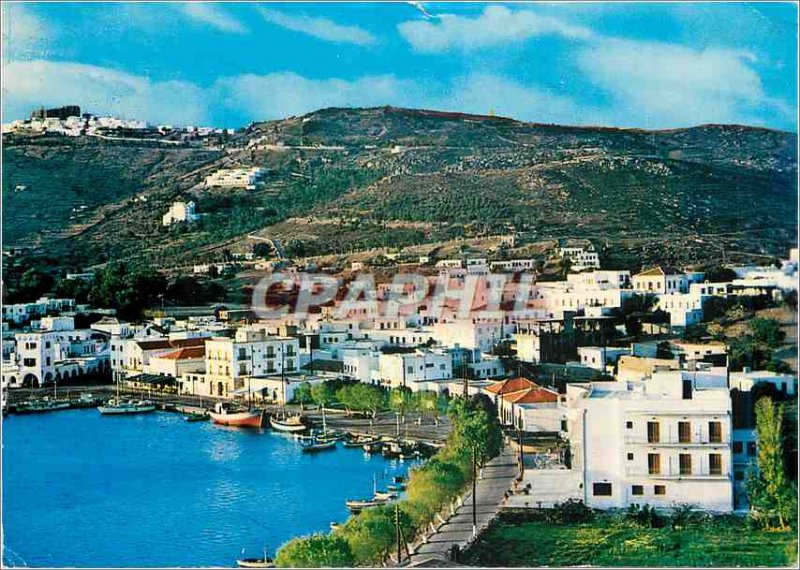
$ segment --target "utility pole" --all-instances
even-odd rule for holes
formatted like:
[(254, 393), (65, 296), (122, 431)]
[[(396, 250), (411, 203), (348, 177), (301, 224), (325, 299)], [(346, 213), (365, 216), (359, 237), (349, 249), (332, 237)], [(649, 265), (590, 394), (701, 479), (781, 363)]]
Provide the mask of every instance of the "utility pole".
[(477, 498), (476, 494), (477, 482), (477, 459), (476, 446), (473, 444), (472, 453), (472, 508), (473, 530), (473, 537), (477, 536)]
[(517, 431), (519, 454), (518, 452), (519, 470), (519, 480), (522, 481), (524, 474), (524, 455), (522, 435), (522, 430), (518, 427)]
[(396, 533), (397, 564), (399, 566), (401, 562), (401, 536), (400, 521), (399, 504), (395, 502), (395, 509), (394, 518)]

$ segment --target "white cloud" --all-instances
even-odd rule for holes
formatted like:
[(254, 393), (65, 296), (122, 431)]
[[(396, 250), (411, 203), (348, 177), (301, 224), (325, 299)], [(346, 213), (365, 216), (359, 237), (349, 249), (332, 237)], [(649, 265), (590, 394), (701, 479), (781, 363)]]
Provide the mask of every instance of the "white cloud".
[(618, 125), (649, 127), (653, 128), (682, 126), (713, 122), (759, 122), (760, 108), (766, 105), (780, 110), (782, 104), (766, 96), (759, 76), (752, 66), (756, 57), (747, 51), (713, 48), (697, 50), (679, 45), (614, 39), (606, 39), (582, 50), (578, 54), (579, 67), (590, 80), (610, 94), (613, 101), (611, 123)]
[(107, 68), (70, 62), (52, 62), (40, 60), (27, 61), (16, 61), (5, 64), (2, 71), (3, 116), (6, 121), (27, 116), (33, 108), (40, 106), (56, 106), (68, 104), (78, 104), (89, 112), (117, 115), (122, 117), (143, 119), (156, 123), (188, 124), (207, 123), (209, 119), (208, 94), (192, 83), (177, 81), (154, 82), (147, 78)]
[(50, 37), (53, 33), (44, 22), (33, 13), (24, 4), (10, 3), (3, 3), (1, 10), (2, 30), (2, 42), (3, 60), (9, 60), (13, 58), (30, 56), (44, 50), (46, 45), (46, 38)]
[(358, 26), (341, 25), (329, 19), (304, 15), (292, 15), (275, 10), (256, 7), (259, 12), (266, 21), (287, 29), (305, 34), (328, 41), (340, 43), (349, 43), (364, 46), (372, 45), (377, 43), (377, 39), (372, 33)]
[(593, 33), (585, 27), (570, 24), (553, 17), (540, 15), (530, 10), (510, 10), (503, 6), (492, 5), (485, 8), (481, 15), (471, 18), (449, 14), (441, 14), (436, 20), (422, 21), (407, 21), (398, 25), (398, 29), (403, 38), (410, 43), (416, 51), (427, 53), (443, 52), (454, 49), (472, 50), (514, 42), (518, 42), (545, 35), (557, 35), (571, 39), (589, 39)]
[(191, 18), (197, 21), (211, 26), (220, 31), (231, 33), (246, 33), (247, 29), (236, 19), (215, 5), (201, 2), (188, 2), (183, 5), (184, 12)]
[(579, 107), (571, 98), (558, 95), (537, 87), (522, 84), (505, 77), (488, 73), (474, 73), (453, 81), (438, 106), (443, 108), (477, 114), (486, 114), (492, 112), (500, 116), (510, 117), (533, 122), (574, 124), (581, 123), (588, 109)]
[(365, 107), (387, 105), (410, 105), (420, 101), (422, 93), (417, 83), (396, 78), (392, 75), (367, 76), (350, 81), (336, 78), (320, 79), (310, 79), (288, 72), (263, 75), (248, 74), (220, 79), (215, 85), (226, 105), (254, 119), (271, 119), (302, 114), (325, 107)]

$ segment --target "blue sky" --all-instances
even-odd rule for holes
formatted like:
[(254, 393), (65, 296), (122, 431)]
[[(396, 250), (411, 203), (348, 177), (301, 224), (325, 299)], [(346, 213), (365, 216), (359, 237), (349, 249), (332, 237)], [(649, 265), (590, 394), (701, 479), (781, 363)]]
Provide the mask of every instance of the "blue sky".
[(27, 116), (32, 107), (78, 103), (86, 110), (161, 123), (241, 126), (253, 121), (302, 114), (325, 106), (376, 106), (384, 104), (497, 114), (535, 122), (653, 128), (681, 127), (704, 123), (741, 123), (797, 131), (797, 6), (792, 3), (595, 3), (467, 4), (445, 3), (148, 3), (3, 3), (3, 122)]

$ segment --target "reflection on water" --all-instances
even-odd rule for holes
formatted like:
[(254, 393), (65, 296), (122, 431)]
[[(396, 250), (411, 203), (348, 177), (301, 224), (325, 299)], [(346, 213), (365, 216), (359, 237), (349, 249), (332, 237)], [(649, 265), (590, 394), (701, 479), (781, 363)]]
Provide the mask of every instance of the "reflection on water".
[(94, 410), (74, 410), (41, 415), (11, 416), (3, 424), (3, 490), (4, 564), (16, 566), (231, 566), (244, 548), (247, 555), (259, 556), (265, 546), (271, 553), (290, 537), (328, 529), (330, 521), (344, 521), (348, 514), (343, 502), (349, 498), (367, 498), (372, 492), (374, 476), (382, 489), (393, 475), (405, 473), (410, 464), (364, 454), (359, 448), (304, 455), (295, 439), (264, 430), (225, 428), (208, 423), (187, 423), (180, 415), (162, 413), (124, 417), (102, 417)]

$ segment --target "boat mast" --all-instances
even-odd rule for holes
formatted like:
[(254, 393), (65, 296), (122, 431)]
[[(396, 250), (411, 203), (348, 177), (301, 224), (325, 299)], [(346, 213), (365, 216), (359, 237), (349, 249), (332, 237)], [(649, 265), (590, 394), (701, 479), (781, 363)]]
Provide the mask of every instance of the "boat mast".
[(281, 376), (282, 398), (282, 408), (283, 418), (285, 419), (287, 415), (286, 412), (286, 400), (285, 383), (286, 383), (285, 376), (285, 350), (286, 348), (285, 343), (281, 342), (280, 348), (281, 352)]

